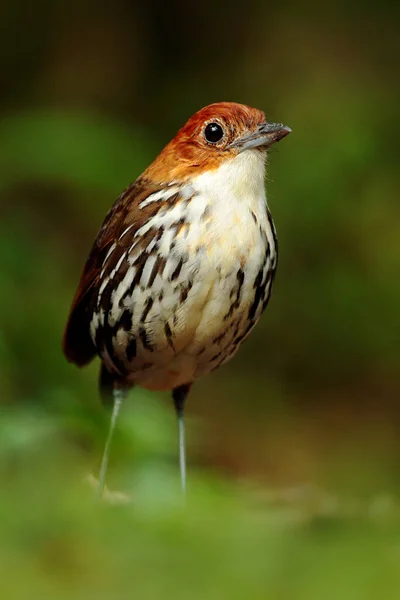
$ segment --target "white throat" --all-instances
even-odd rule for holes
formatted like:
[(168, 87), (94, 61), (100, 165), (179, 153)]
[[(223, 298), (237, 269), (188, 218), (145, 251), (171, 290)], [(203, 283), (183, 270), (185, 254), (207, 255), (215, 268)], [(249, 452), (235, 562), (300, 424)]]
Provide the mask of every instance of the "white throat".
[(266, 201), (264, 183), (266, 154), (257, 150), (247, 150), (238, 154), (235, 158), (227, 160), (219, 168), (202, 174), (193, 180), (194, 189), (207, 196), (214, 205), (223, 204), (226, 210), (234, 209), (238, 203), (243, 206), (257, 211), (261, 208), (265, 208)]
[[(214, 170), (201, 174), (193, 180), (192, 185), (196, 193), (188, 208), (190, 212), (189, 221), (195, 225), (189, 235), (196, 244), (195, 239), (203, 238), (207, 247), (213, 249), (209, 254), (209, 259), (213, 258), (220, 262), (222, 253), (227, 263), (237, 256), (244, 256), (260, 251), (260, 230), (264, 231), (267, 236), (271, 251), (275, 253), (273, 233), (269, 225), (267, 213), (267, 204), (264, 184), (265, 164), (265, 154), (257, 150), (246, 150)], [(209, 214), (209, 221), (202, 219), (204, 214)]]

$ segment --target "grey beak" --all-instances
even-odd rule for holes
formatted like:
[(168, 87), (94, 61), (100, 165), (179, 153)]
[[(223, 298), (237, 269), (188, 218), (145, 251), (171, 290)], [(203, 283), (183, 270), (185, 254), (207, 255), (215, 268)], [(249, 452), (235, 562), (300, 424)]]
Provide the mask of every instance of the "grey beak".
[(231, 145), (231, 147), (237, 147), (240, 152), (249, 149), (257, 147), (267, 148), (274, 143), (279, 141), (286, 136), (292, 131), (291, 128), (282, 124), (271, 123), (265, 122), (258, 126), (258, 127), (255, 131), (236, 140)]

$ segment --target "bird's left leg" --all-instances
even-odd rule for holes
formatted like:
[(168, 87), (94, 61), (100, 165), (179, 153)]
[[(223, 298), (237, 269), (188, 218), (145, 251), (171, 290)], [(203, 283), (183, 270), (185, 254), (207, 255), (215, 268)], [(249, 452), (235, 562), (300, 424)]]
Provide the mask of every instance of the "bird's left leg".
[(184, 412), (184, 404), (190, 390), (191, 384), (186, 384), (174, 389), (172, 395), (178, 420), (179, 436), (179, 458), (181, 482), (183, 494), (185, 494), (186, 490), (186, 462), (185, 439)]

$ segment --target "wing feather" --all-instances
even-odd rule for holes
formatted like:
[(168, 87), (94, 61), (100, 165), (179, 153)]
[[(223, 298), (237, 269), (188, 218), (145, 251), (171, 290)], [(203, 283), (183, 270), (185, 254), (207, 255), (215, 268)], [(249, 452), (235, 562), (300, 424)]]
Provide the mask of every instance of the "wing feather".
[[(96, 355), (96, 350), (90, 335), (90, 324), (92, 317), (93, 304), (95, 300), (101, 277), (102, 270), (107, 262), (107, 269), (113, 269), (126, 248), (130, 243), (135, 233), (147, 220), (154, 211), (154, 203), (159, 206), (159, 202), (146, 204), (142, 208), (138, 207), (151, 195), (162, 190), (161, 186), (148, 181), (144, 178), (139, 178), (120, 195), (108, 213), (99, 231), (83, 269), (78, 287), (73, 300), (63, 337), (63, 351), (67, 359), (79, 366), (83, 366), (89, 363)], [(109, 253), (114, 243), (116, 247)]]

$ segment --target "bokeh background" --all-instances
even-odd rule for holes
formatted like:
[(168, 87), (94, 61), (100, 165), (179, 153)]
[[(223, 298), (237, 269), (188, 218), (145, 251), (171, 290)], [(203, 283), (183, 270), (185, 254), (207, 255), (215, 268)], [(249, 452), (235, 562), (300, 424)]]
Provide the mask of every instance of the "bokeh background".
[[(243, 4), (230, 1), (170, 2), (82, 1), (29, 3), (23, 0), (2, 5), (0, 128), (0, 439), (2, 584), (14, 597), (71, 598), (89, 597), (196, 598), (398, 598), (398, 540), (396, 536), (400, 474), (400, 339), (399, 76), (399, 6), (391, 2), (321, 2), (292, 0), (283, 4), (252, 0)], [(229, 99), (262, 108), (270, 119), (290, 125), (294, 133), (270, 152), (267, 195), (278, 231), (280, 254), (278, 274), (268, 311), (233, 361), (195, 386), (187, 408), (190, 506), (183, 510), (179, 497), (174, 416), (169, 397), (135, 390), (123, 411), (113, 449), (108, 483), (133, 498), (125, 507), (105, 512), (94, 504), (87, 474), (97, 472), (109, 418), (97, 398), (97, 363), (81, 371), (66, 363), (61, 352), (62, 332), (81, 268), (102, 219), (117, 195), (141, 173), (189, 116), (205, 104)]]

